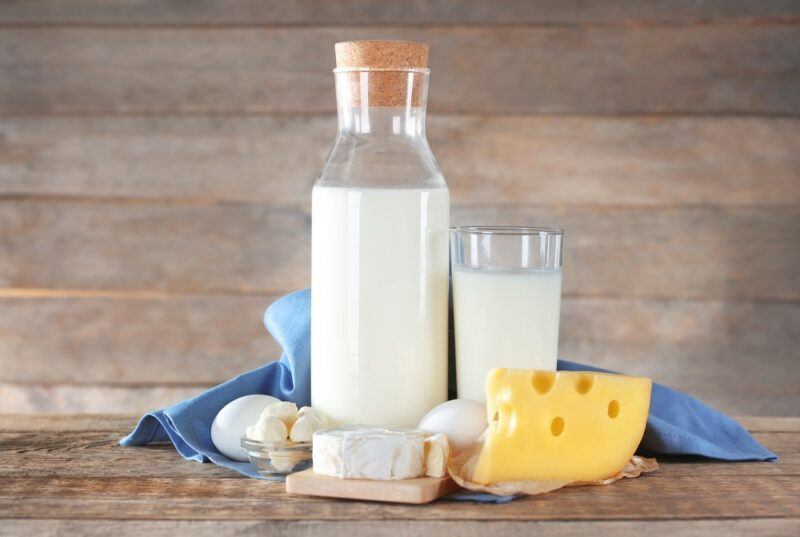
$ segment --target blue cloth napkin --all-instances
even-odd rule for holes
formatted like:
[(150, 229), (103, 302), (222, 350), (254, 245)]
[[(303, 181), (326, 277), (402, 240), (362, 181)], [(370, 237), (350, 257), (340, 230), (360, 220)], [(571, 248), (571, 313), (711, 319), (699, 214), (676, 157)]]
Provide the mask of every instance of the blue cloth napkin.
[[(283, 297), (268, 307), (264, 317), (266, 327), (283, 349), (281, 359), (240, 375), (203, 393), (173, 406), (146, 414), (131, 433), (119, 441), (123, 447), (170, 441), (184, 458), (200, 462), (209, 461), (252, 477), (260, 477), (250, 464), (230, 460), (219, 452), (212, 443), (210, 433), (211, 424), (218, 411), (227, 403), (241, 396), (258, 393), (267, 394), (302, 405), (310, 404), (310, 290), (302, 290)], [(647, 426), (639, 451), (646, 454), (692, 455), (727, 461), (765, 461), (778, 459), (776, 455), (762, 446), (738, 423), (693, 397), (654, 383)], [(452, 499), (503, 503), (516, 498), (464, 492), (448, 497)], [(572, 371), (609, 371), (559, 359), (557, 369)]]
[(303, 290), (283, 297), (269, 307), (264, 316), (264, 323), (269, 331), (284, 350), (281, 359), (235, 377), (194, 397), (170, 407), (151, 412), (142, 417), (133, 431), (119, 442), (123, 447), (170, 441), (185, 459), (201, 462), (211, 462), (255, 478), (261, 477), (250, 463), (231, 460), (217, 450), (211, 439), (210, 430), (213, 421), (219, 410), (229, 402), (242, 396), (259, 393), (272, 395), (282, 400), (295, 402), (298, 406), (310, 404), (310, 292)]

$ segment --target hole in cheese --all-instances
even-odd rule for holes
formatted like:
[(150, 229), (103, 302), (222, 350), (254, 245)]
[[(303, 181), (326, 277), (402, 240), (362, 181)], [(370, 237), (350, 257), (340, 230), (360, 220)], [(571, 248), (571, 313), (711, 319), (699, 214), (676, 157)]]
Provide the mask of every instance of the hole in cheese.
[(532, 387), (539, 395), (544, 395), (551, 391), (551, 390), (555, 384), (556, 376), (554, 372), (548, 372), (538, 371), (533, 374), (532, 379)]
[(617, 418), (620, 412), (620, 403), (616, 400), (612, 400), (608, 406), (608, 416), (613, 419)]
[(563, 432), (565, 425), (564, 419), (560, 417), (553, 418), (551, 425), (551, 432), (555, 437), (559, 436)]
[(514, 411), (511, 405), (507, 404), (499, 404), (492, 421), (493, 430), (500, 435), (508, 435), (514, 433), (516, 426), (516, 421)]
[(581, 375), (578, 379), (575, 386), (576, 391), (580, 394), (584, 395), (590, 392), (594, 385), (595, 377), (587, 375)]

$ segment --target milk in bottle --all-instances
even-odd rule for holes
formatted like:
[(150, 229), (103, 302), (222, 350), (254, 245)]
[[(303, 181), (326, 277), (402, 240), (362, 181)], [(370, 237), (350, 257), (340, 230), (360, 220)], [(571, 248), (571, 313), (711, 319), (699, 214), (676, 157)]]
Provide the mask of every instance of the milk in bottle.
[(312, 404), (337, 422), (413, 427), (430, 408), (447, 399), (447, 337), (449, 193), (425, 137), (425, 110), (427, 86), (427, 46), (418, 43), (370, 41), (336, 44), (337, 67), (335, 71), (339, 120), (339, 135), (312, 193), (312, 291), (311, 390)]

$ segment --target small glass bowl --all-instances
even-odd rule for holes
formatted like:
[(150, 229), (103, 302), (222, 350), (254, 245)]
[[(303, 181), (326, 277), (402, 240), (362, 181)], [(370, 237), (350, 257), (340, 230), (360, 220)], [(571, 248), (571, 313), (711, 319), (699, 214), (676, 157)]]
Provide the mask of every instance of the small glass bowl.
[(286, 475), (312, 467), (312, 442), (293, 442), (289, 441), (271, 442), (262, 442), (243, 436), (240, 444), (247, 454), (252, 465), (256, 468), (260, 475), (268, 479), (279, 480), (284, 479)]

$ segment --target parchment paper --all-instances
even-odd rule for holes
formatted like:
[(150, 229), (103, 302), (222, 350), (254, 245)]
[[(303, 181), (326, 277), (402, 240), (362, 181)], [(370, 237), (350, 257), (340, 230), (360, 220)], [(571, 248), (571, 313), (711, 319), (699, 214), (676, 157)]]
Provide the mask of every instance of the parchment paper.
[(602, 480), (589, 482), (549, 481), (527, 481), (503, 482), (495, 484), (485, 485), (472, 482), (469, 479), (479, 458), (483, 443), (476, 443), (451, 460), (448, 465), (448, 474), (462, 487), (470, 490), (489, 493), (502, 496), (517, 494), (537, 495), (567, 486), (594, 485), (607, 485), (625, 477), (633, 478), (658, 469), (658, 464), (655, 458), (646, 458), (634, 455), (626, 465), (615, 475)]

